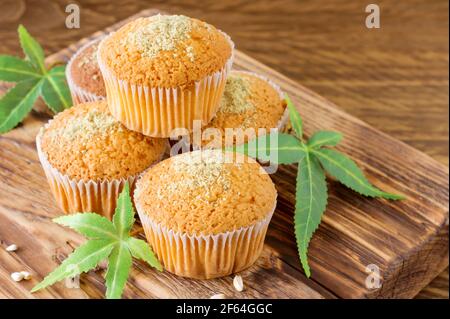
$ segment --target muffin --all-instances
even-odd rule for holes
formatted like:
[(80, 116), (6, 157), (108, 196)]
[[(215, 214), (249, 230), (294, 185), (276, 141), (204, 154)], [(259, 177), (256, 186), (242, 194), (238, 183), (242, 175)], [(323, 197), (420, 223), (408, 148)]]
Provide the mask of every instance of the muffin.
[(132, 188), (137, 175), (161, 159), (167, 147), (167, 141), (163, 139), (156, 139), (128, 130), (109, 113), (105, 100), (77, 105), (58, 114), (41, 129), (36, 139), (38, 154), (52, 191), (57, 201), (65, 213), (84, 212), (95, 212), (105, 216), (111, 218), (116, 206), (117, 197), (127, 181)]
[(228, 160), (233, 157), (233, 153), (224, 153), (220, 150), (205, 150), (181, 154), (158, 163), (141, 176), (137, 183), (134, 195), (135, 205), (139, 215), (148, 241), (167, 270), (181, 276), (203, 279), (225, 276), (242, 270), (252, 265), (261, 253), (267, 229), (276, 205), (277, 192), (270, 178), (257, 162), (243, 155), (235, 154), (234, 160)]
[(69, 86), (74, 104), (84, 103), (97, 101), (105, 99), (106, 95), (106, 91), (102, 76), (97, 61), (97, 51), (100, 40), (98, 39), (88, 43), (79, 49), (71, 58), (66, 68), (66, 76)]
[(196, 150), (201, 147), (206, 148), (220, 148), (223, 146), (229, 146), (243, 144), (256, 137), (265, 134), (269, 134), (272, 127), (282, 131), (288, 120), (289, 115), (286, 102), (283, 94), (278, 86), (269, 80), (257, 74), (244, 71), (238, 71), (232, 70), (227, 79), (224, 94), (220, 101), (219, 108), (215, 116), (209, 124), (202, 128), (200, 134), (191, 134), (191, 143)]
[(194, 120), (200, 120), (204, 126), (212, 119), (218, 107), (225, 85), (227, 74), (232, 65), (234, 45), (227, 35), (214, 27), (199, 20), (177, 15), (156, 15), (151, 17), (137, 19), (127, 24), (104, 39), (99, 45), (98, 56), (99, 66), (105, 81), (108, 103), (112, 114), (128, 128), (153, 137), (168, 137), (175, 128), (192, 129)]

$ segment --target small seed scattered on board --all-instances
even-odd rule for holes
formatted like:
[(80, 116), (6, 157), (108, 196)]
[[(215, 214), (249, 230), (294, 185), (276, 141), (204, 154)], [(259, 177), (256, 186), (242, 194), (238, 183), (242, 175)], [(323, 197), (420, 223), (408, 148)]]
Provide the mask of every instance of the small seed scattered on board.
[(226, 299), (226, 296), (224, 294), (220, 293), (218, 294), (213, 295), (209, 298), (212, 299)]
[(23, 276), (23, 279), (26, 280), (30, 280), (32, 277), (31, 273), (30, 273), (26, 271), (22, 271), (20, 272)]
[(15, 282), (19, 282), (23, 280), (24, 279), (24, 275), (20, 272), (14, 272), (10, 275), (11, 277)]
[(11, 252), (13, 252), (17, 250), (18, 249), (17, 245), (13, 244), (9, 245), (6, 249), (6, 251)]
[(240, 275), (236, 275), (233, 280), (233, 284), (236, 290), (240, 292), (242, 292), (244, 288), (243, 280), (241, 276)]

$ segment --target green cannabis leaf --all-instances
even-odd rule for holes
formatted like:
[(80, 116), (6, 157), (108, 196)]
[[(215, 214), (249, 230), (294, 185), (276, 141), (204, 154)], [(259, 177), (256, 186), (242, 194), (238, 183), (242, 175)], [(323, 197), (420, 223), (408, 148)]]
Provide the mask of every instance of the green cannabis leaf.
[(290, 96), (286, 95), (286, 99), (287, 105), (289, 111), (290, 121), (298, 139), (302, 142), (303, 136), (303, 122), (293, 103), (289, 97)]
[(0, 134), (7, 132), (12, 129), (25, 118), (30, 111), (38, 97), (42, 96), (43, 100), (55, 114), (71, 106), (72, 102), (70, 92), (65, 79), (65, 66), (56, 66), (49, 70), (45, 66), (45, 58), (43, 49), (40, 45), (28, 32), (21, 24), (18, 29), (19, 38), (21, 46), (25, 55), (25, 60), (12, 56), (0, 55), (0, 81), (13, 82), (18, 83), (13, 87), (0, 99)]
[(69, 89), (66, 83), (65, 72), (65, 65), (63, 66), (56, 66), (47, 73), (43, 79), (41, 90), (41, 94), (45, 102), (48, 106), (54, 113), (58, 113), (71, 106), (72, 102)]
[(300, 141), (292, 135), (282, 134), (276, 132), (272, 132), (268, 135), (264, 135), (251, 140), (247, 143), (229, 148), (229, 150), (233, 150), (264, 161), (270, 161), (277, 164), (290, 164), (299, 162), (304, 155), (305, 154), (304, 149)]
[[(330, 131), (319, 131), (313, 134), (309, 140), (304, 143), (303, 136), (303, 123), (300, 115), (290, 98), (286, 96), (287, 106), (289, 110), (290, 120), (296, 136), (282, 133), (274, 133), (259, 137), (243, 145), (232, 148), (236, 151), (265, 161), (270, 160), (278, 164), (287, 164), (298, 163), (298, 169), (296, 183), (296, 199), (294, 219), (294, 228), (300, 260), (307, 277), (311, 274), (307, 256), (308, 247), (311, 239), (320, 224), (322, 216), (326, 209), (328, 196), (325, 171), (346, 186), (362, 195), (370, 197), (379, 197), (394, 200), (404, 199), (404, 196), (383, 192), (371, 184), (353, 160), (341, 153), (325, 147), (335, 146), (342, 140), (342, 134)], [(273, 152), (277, 153), (273, 156)]]
[(86, 272), (92, 269), (101, 261), (108, 257), (114, 246), (114, 242), (110, 240), (99, 239), (89, 241), (76, 249), (70, 256), (63, 261), (60, 266), (47, 276), (43, 280), (30, 291), (35, 292), (68, 277), (73, 277), (84, 272)]
[(0, 80), (8, 82), (18, 82), (32, 78), (40, 78), (40, 73), (36, 71), (32, 65), (29, 62), (13, 56), (4, 55), (0, 55)]
[(64, 260), (62, 264), (44, 278), (44, 280), (34, 287), (31, 292), (37, 291), (65, 278), (74, 276), (93, 269), (103, 260), (108, 259), (108, 266), (105, 278), (106, 282), (106, 298), (111, 299), (116, 299), (121, 297), (124, 288), (132, 265), (132, 256), (142, 260), (162, 272), (162, 266), (146, 242), (130, 236), (130, 230), (134, 223), (134, 212), (131, 200), (128, 182), (119, 196), (112, 222), (96, 213), (81, 213), (54, 218), (53, 222), (72, 228), (88, 238), (87, 242), (78, 248)]
[(295, 227), (295, 234), (298, 246), (299, 255), (306, 275), (310, 277), (310, 270), (307, 257), (307, 250), (313, 234), (318, 227), (321, 221), (322, 215), (326, 208), (328, 195), (325, 175), (317, 159), (308, 152), (298, 164), (296, 194), (296, 201), (294, 221)]
[(8, 131), (15, 127), (26, 115), (31, 110), (34, 103), (39, 95), (39, 89), (40, 79), (29, 79), (19, 83), (5, 94), (1, 100), (0, 98), (0, 134)]
[(307, 143), (307, 146), (312, 149), (314, 149), (319, 148), (323, 146), (335, 146), (340, 142), (342, 138), (342, 134), (338, 133), (339, 132), (325, 131), (318, 131), (311, 136)]
[(372, 197), (382, 197), (388, 199), (404, 199), (404, 196), (384, 192), (371, 185), (362, 172), (354, 162), (343, 154), (332, 149), (314, 149), (310, 152), (318, 158), (320, 162), (327, 172), (346, 186), (365, 196)]

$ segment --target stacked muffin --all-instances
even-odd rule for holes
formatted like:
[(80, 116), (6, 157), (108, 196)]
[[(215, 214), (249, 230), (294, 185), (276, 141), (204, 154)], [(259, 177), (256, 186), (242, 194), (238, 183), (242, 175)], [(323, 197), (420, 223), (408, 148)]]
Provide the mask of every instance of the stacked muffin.
[[(245, 143), (261, 134), (265, 134), (272, 129), (282, 130), (285, 126), (289, 116), (284, 99), (283, 94), (278, 86), (271, 81), (257, 74), (244, 71), (235, 71), (233, 70), (227, 79), (224, 94), (221, 99), (218, 110), (212, 121), (202, 128), (203, 133), (199, 142), (193, 135), (189, 142), (193, 145), (194, 149), (203, 148), (215, 148), (228, 147), (233, 145)], [(241, 129), (231, 134), (226, 130)], [(214, 134), (220, 133), (220, 137), (215, 138)], [(212, 129), (211, 134), (208, 133)]]
[(106, 93), (104, 82), (97, 61), (97, 50), (100, 39), (96, 39), (96, 40), (89, 42), (79, 49), (77, 53), (71, 58), (66, 68), (66, 77), (71, 93), (74, 104), (97, 101), (105, 99)]
[(161, 160), (167, 148), (167, 140), (152, 138), (127, 129), (111, 115), (105, 101), (99, 101), (80, 104), (64, 111), (55, 116), (49, 123), (40, 130), (36, 140), (38, 154), (53, 193), (58, 203), (65, 213), (84, 212), (96, 212), (111, 219), (115, 209), (118, 196), (127, 181), (132, 187), (138, 175), (153, 164)]
[(135, 195), (135, 204), (149, 242), (167, 270), (181, 276), (203, 279), (215, 278), (243, 270), (252, 265), (262, 250), (267, 228), (275, 208), (277, 193), (269, 176), (256, 161), (241, 155), (235, 155), (217, 150), (206, 150), (186, 153), (172, 157), (154, 166), (138, 180)]
[(225, 86), (226, 78), (232, 64), (234, 46), (229, 37), (209, 24), (183, 16), (157, 16), (138, 19), (126, 25), (102, 41), (98, 51), (98, 62), (105, 81), (109, 106), (113, 115), (129, 128), (153, 137), (169, 137), (171, 132), (177, 128), (192, 129), (193, 120), (200, 120), (206, 125), (215, 114)]
[[(263, 77), (249, 72), (231, 71), (234, 53), (234, 44), (226, 34), (205, 22), (183, 16), (158, 15), (132, 21), (100, 41), (91, 42), (80, 49), (69, 62), (66, 73), (73, 99), (77, 105), (59, 114), (42, 129), (37, 137), (38, 154), (54, 195), (65, 213), (93, 211), (111, 218), (118, 195), (127, 180), (133, 187), (137, 179), (134, 201), (148, 240), (167, 270), (182, 276), (204, 278), (223, 276), (249, 267), (261, 252), (267, 228), (276, 205), (276, 190), (270, 178), (257, 162), (244, 156), (224, 152), (220, 149), (191, 152), (161, 161), (168, 145), (168, 138), (174, 130), (182, 128), (190, 135), (197, 119), (205, 129), (212, 128), (224, 133), (227, 128), (281, 128), (287, 120), (286, 106), (280, 88)], [(245, 141), (256, 137), (258, 133), (247, 137)]]

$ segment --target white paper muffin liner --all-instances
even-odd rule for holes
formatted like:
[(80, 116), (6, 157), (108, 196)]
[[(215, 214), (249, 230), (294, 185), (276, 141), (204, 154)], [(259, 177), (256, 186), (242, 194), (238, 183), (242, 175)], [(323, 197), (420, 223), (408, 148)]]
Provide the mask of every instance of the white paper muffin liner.
[[(285, 100), (285, 94), (278, 85), (266, 77), (257, 73), (249, 71), (237, 70), (232, 70), (234, 71), (250, 75), (261, 79), (266, 82), (273, 87), (275, 91), (279, 94), (281, 100)], [(287, 105), (286, 105), (285, 109), (282, 115), (274, 128), (276, 128), (279, 132), (283, 132), (289, 120), (289, 111)], [(189, 145), (185, 138), (181, 138), (177, 141), (180, 143), (180, 149), (186, 150), (191, 149), (191, 145), (193, 145), (193, 141), (191, 140)], [(203, 149), (212, 148), (216, 148), (214, 147), (202, 146)], [(192, 139), (192, 133), (190, 138)]]
[(103, 38), (98, 38), (100, 39), (95, 39), (87, 43), (80, 48), (70, 59), (66, 67), (66, 78), (71, 94), (74, 105), (83, 103), (92, 102), (103, 100), (107, 97), (104, 96), (96, 95), (96, 94), (88, 91), (82, 88), (75, 83), (72, 77), (71, 72), (73, 62), (80, 53), (85, 49), (95, 43), (100, 41)]
[(220, 70), (197, 81), (190, 88), (173, 87), (169, 88), (132, 84), (115, 76), (102, 61), (100, 53), (104, 40), (100, 43), (97, 58), (105, 83), (109, 108), (114, 117), (130, 129), (152, 137), (169, 137), (171, 132), (175, 129), (182, 128), (192, 130), (194, 120), (201, 120), (204, 126), (212, 119), (216, 112), (225, 86), (227, 76), (232, 66), (234, 55), (234, 44), (229, 36), (219, 30), (229, 42), (231, 49), (231, 56)]
[[(124, 178), (116, 179), (80, 180), (71, 178), (67, 175), (63, 174), (51, 165), (41, 147), (41, 139), (45, 130), (52, 121), (51, 119), (39, 132), (36, 138), (36, 144), (38, 156), (46, 176), (52, 192), (57, 202), (65, 214), (81, 212), (94, 212), (111, 219), (115, 212), (117, 198), (127, 182), (132, 190), (139, 174)], [(160, 162), (156, 161), (150, 167)]]
[(268, 214), (266, 218), (250, 226), (222, 233), (211, 235), (195, 235), (174, 231), (154, 221), (144, 211), (136, 199), (139, 191), (139, 184), (137, 184), (134, 194), (134, 203), (142, 224), (147, 240), (155, 253), (164, 266), (165, 270), (180, 276), (201, 279), (208, 279), (226, 276), (243, 270), (251, 266), (261, 254), (263, 247), (267, 230), (276, 206), (276, 199), (273, 208)]

